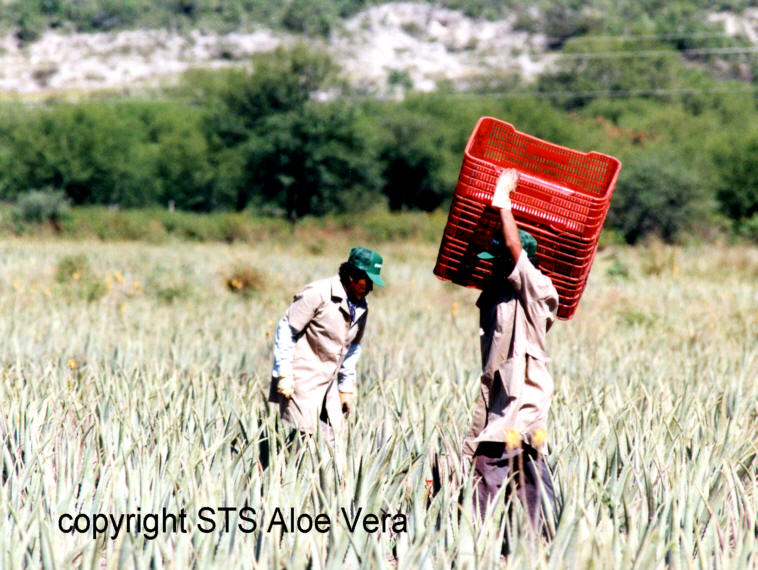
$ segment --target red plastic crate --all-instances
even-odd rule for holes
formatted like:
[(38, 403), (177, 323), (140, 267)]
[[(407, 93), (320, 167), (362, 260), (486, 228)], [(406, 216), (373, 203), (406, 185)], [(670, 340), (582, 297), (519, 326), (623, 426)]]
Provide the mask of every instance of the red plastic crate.
[(434, 272), (439, 278), (470, 287), (482, 288), (491, 276), (494, 266), (491, 261), (479, 259), (478, 254), (488, 249), (493, 240), (501, 236), (499, 213), (489, 206), (498, 176), (506, 168), (515, 168), (519, 173), (518, 185), (511, 195), (514, 216), (519, 226), (534, 235), (538, 242), (537, 257), (540, 270), (552, 279), (560, 298), (558, 317), (565, 320), (573, 316), (585, 287), (621, 164), (613, 157), (595, 152), (584, 153), (557, 145), (517, 131), (512, 125), (490, 117), (482, 117), (469, 138)]
[[(557, 230), (567, 230), (581, 236), (592, 236), (601, 228), (607, 212), (607, 203), (600, 199), (593, 199), (576, 192), (572, 194), (562, 193), (554, 188), (538, 182), (533, 178), (521, 175), (518, 186), (511, 195), (511, 200), (524, 217), (546, 224)], [(488, 189), (487, 181), (491, 179), (496, 181), (501, 169), (485, 172), (481, 169), (473, 170), (464, 160), (459, 177), (459, 193), (486, 202), (491, 196), (492, 189)], [(492, 188), (496, 182), (491, 182)]]

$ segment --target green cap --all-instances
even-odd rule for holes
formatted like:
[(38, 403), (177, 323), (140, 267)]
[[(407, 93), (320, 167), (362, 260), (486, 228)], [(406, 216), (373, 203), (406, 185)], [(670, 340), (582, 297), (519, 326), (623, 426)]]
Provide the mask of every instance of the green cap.
[[(536, 255), (537, 243), (536, 239), (529, 233), (521, 229), (518, 230), (522, 248), (527, 253), (527, 257), (531, 258)], [(476, 256), (481, 259), (488, 260), (494, 259), (495, 255), (487, 251), (483, 251)], [(497, 251), (500, 247), (500, 240), (493, 240), (491, 249)]]
[(522, 247), (526, 252), (528, 257), (531, 258), (535, 257), (537, 248), (537, 240), (529, 233), (519, 228), (519, 234)]
[(349, 254), (348, 263), (365, 272), (374, 284), (384, 287), (384, 282), (380, 275), (383, 259), (378, 253), (364, 247), (359, 246), (351, 249)]

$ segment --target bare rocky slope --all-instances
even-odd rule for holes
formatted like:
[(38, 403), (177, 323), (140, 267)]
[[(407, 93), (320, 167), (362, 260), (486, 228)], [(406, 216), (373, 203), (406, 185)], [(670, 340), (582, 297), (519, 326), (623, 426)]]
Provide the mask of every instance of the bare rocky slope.
[[(328, 39), (310, 40), (332, 53), (344, 68), (348, 80), (360, 90), (377, 94), (401, 85), (421, 90), (434, 90), (441, 81), (459, 83), (494, 74), (505, 74), (532, 77), (544, 67), (544, 38), (514, 30), (511, 20), (492, 22), (471, 19), (458, 12), (419, 3), (394, 3), (371, 8), (344, 22)], [(304, 38), (262, 28), (220, 35), (195, 31), (183, 35), (166, 30), (138, 30), (113, 33), (74, 34), (49, 31), (32, 44), (20, 46), (11, 33), (0, 39), (0, 94), (29, 96), (56, 93), (74, 93), (102, 89), (135, 89), (170, 80), (190, 67), (214, 67), (245, 64), (253, 53), (266, 51)]]
[[(371, 8), (344, 22), (328, 39), (310, 40), (330, 52), (344, 68), (347, 79), (358, 89), (367, 93), (386, 94), (409, 87), (425, 91), (434, 90), (442, 83), (452, 83), (460, 87), (486, 78), (515, 76), (527, 80), (542, 72), (551, 60), (544, 37), (515, 30), (511, 20), (489, 21), (471, 19), (458, 12), (420, 3), (392, 3)], [(75, 95), (96, 90), (136, 90), (172, 81), (189, 67), (214, 67), (246, 64), (252, 54), (266, 51), (304, 38), (262, 28), (242, 32), (215, 34), (198, 31), (182, 34), (164, 30), (137, 30), (114, 33), (70, 34), (50, 30), (34, 43), (20, 46), (11, 33), (0, 38), (0, 95), (31, 97), (53, 94)], [(742, 35), (758, 45), (758, 9), (753, 9), (738, 18), (724, 12), (711, 17), (722, 22), (727, 33)]]

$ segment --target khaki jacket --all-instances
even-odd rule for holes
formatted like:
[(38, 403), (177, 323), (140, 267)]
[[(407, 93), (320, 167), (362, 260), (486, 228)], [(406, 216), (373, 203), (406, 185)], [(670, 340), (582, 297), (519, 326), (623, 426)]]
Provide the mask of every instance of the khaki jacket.
[(350, 313), (345, 290), (338, 275), (310, 283), (295, 295), (292, 303), (285, 314), (292, 329), (298, 332), (292, 364), (292, 375), (295, 385), (295, 391), (289, 400), (280, 397), (276, 391), (276, 379), (272, 380), (269, 401), (279, 403), (281, 416), (285, 422), (302, 431), (312, 433), (316, 430), (322, 409), (326, 411), (329, 422), (335, 431), (341, 428), (343, 420), (337, 386), (336, 375), (351, 344), (359, 343), (364, 333), (367, 317), (367, 306), (356, 306), (355, 318), (351, 325)]
[[(471, 426), (463, 447), (463, 456), (471, 458), (479, 442), (505, 442), (508, 429), (516, 430), (524, 441), (531, 444), (535, 429), (547, 429), (547, 416), (553, 389), (553, 382), (547, 367), (548, 357), (545, 341), (546, 333), (553, 324), (558, 306), (558, 295), (550, 279), (537, 270), (524, 251), (506, 281), (482, 291), (477, 304), (480, 310), (480, 339), (482, 359), (481, 387)], [(544, 443), (537, 448), (542, 453), (547, 451)]]

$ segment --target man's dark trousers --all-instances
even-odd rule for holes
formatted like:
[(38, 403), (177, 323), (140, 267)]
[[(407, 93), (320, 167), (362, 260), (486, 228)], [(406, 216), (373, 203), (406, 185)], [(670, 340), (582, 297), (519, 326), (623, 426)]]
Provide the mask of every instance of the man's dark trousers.
[[(503, 485), (507, 485), (505, 492), (506, 503), (511, 499), (511, 495), (515, 492), (528, 513), (533, 529), (550, 539), (555, 520), (555, 505), (552, 479), (546, 462), (533, 447), (523, 443), (521, 448), (514, 450), (507, 450), (505, 443), (491, 442), (483, 442), (478, 445), (474, 458), (475, 475), (477, 479), (476, 486), (476, 506), (482, 519), (489, 504)], [(509, 552), (507, 535), (504, 541), (504, 553)]]

